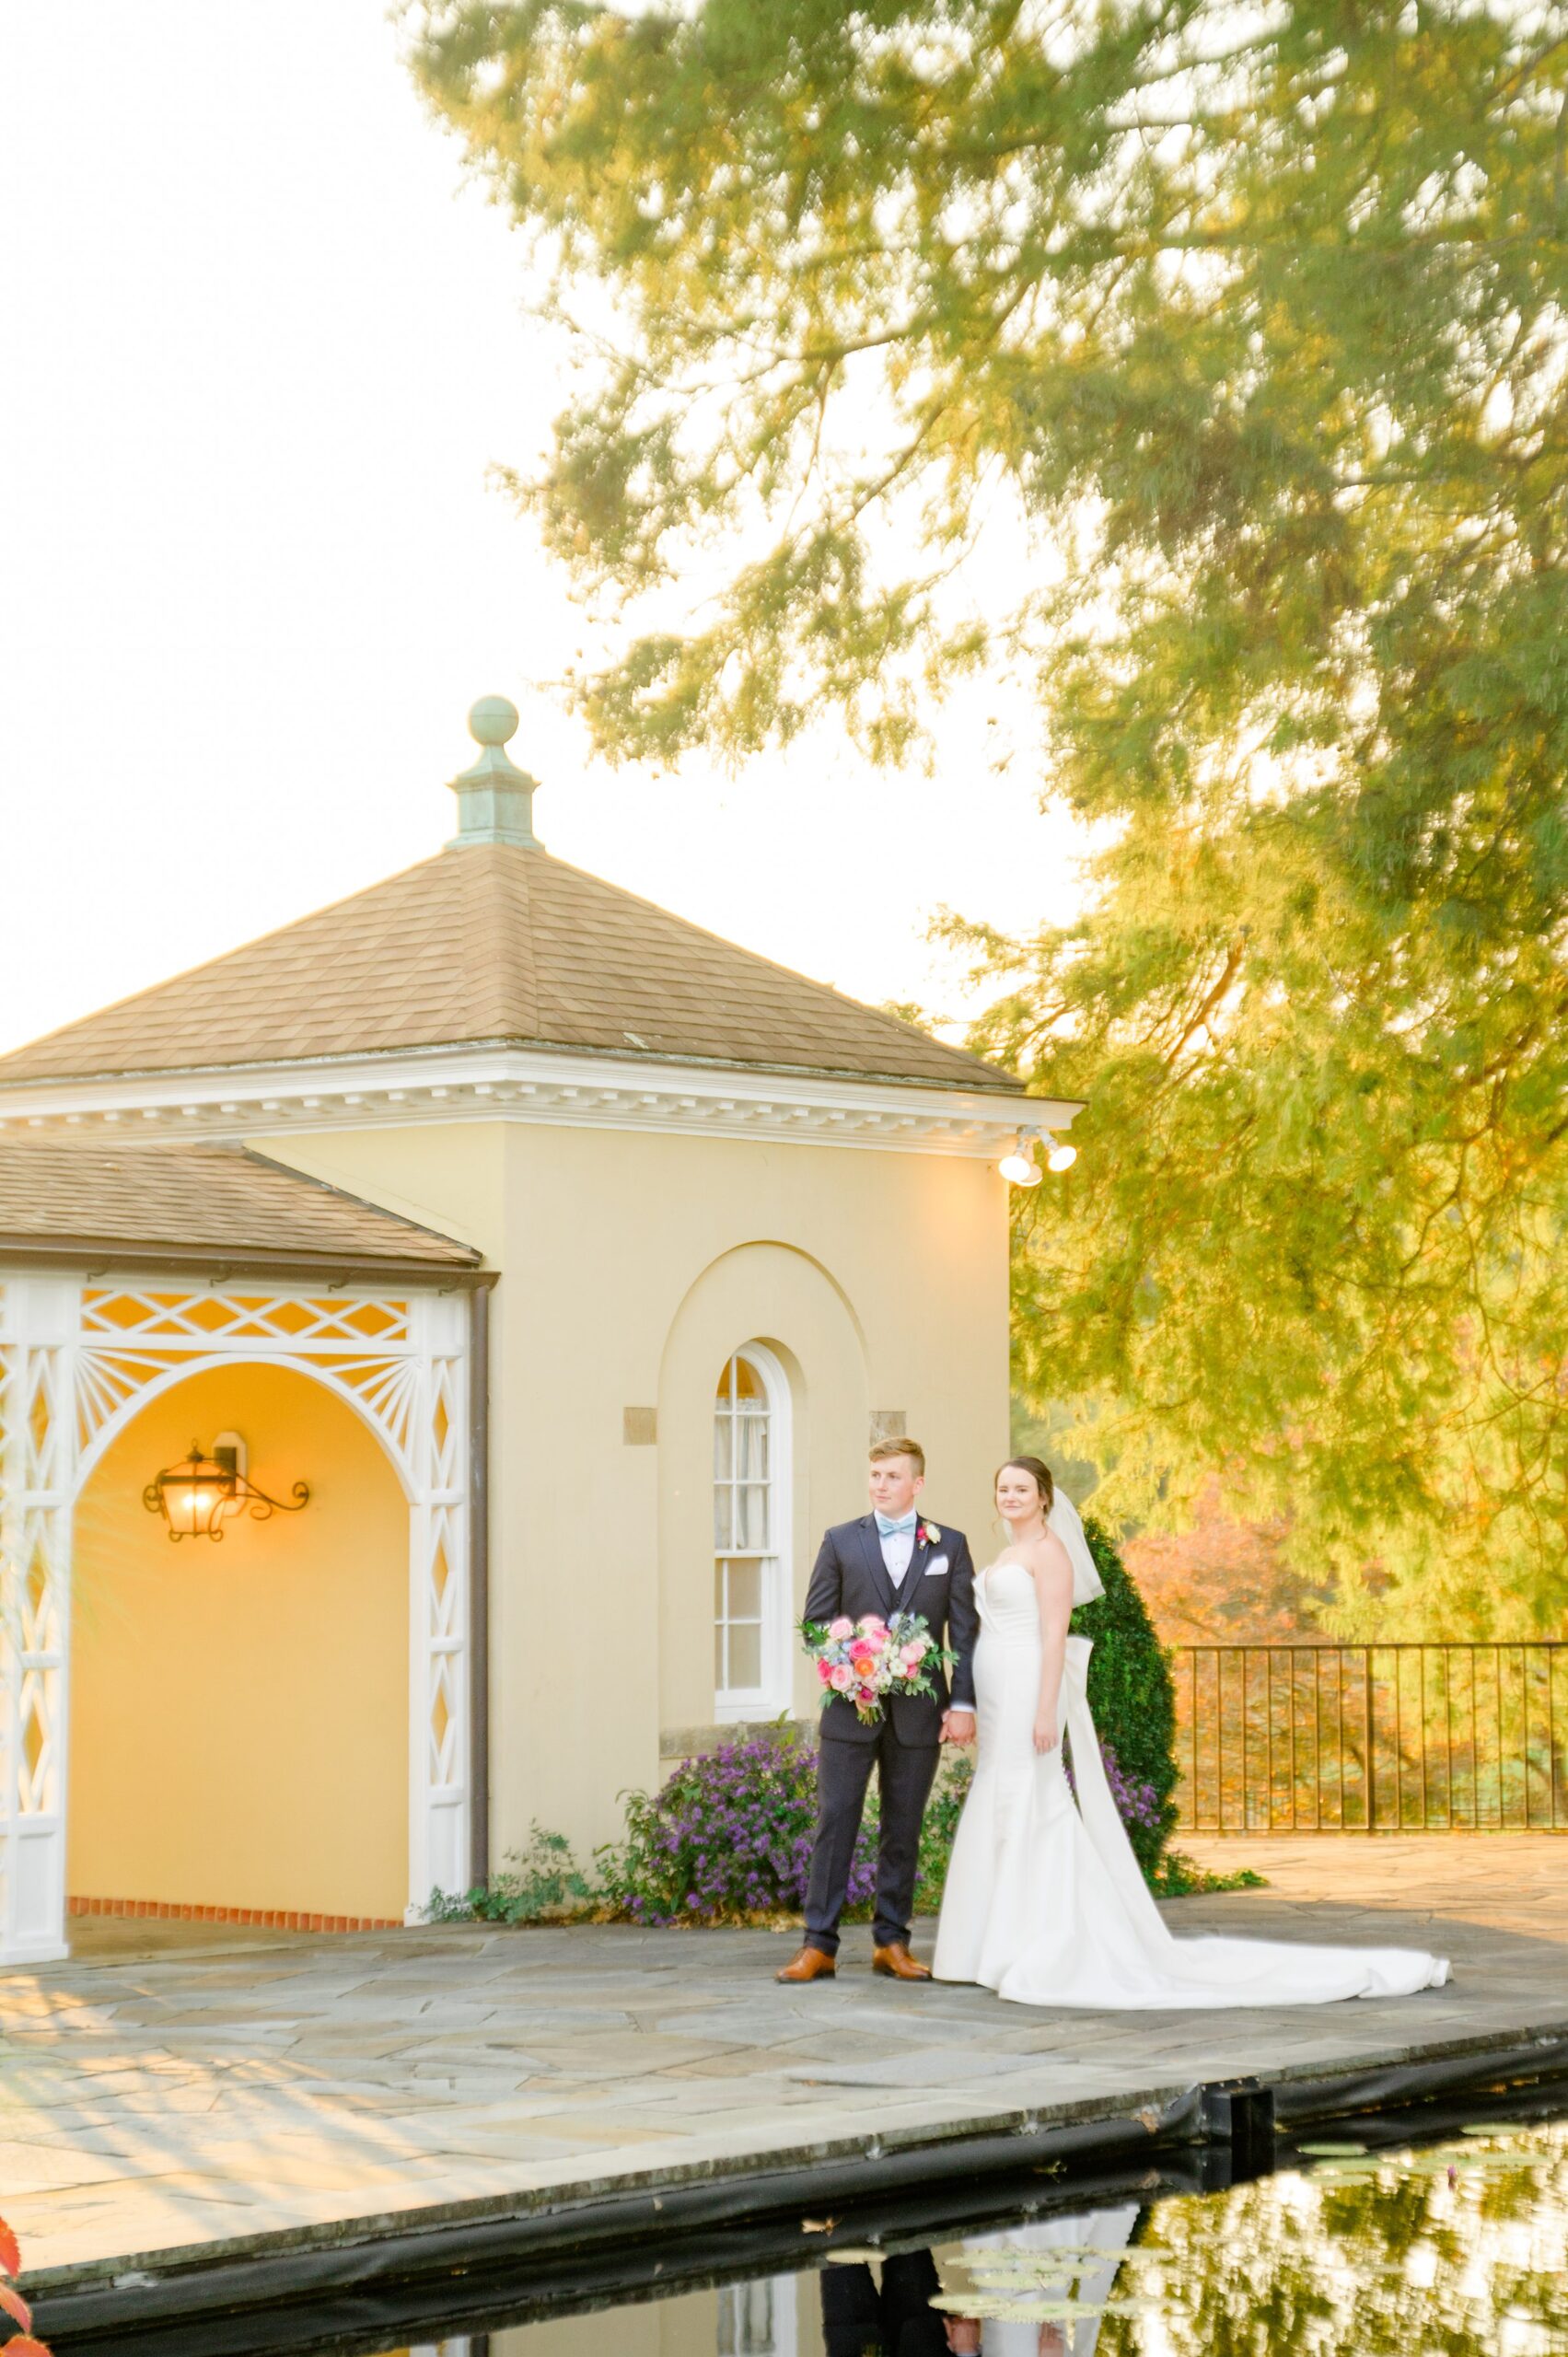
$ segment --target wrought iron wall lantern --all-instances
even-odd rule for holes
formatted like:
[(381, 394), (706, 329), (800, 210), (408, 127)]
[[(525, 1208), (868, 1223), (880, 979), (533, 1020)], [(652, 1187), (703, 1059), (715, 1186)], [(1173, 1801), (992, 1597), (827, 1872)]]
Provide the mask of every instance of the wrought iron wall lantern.
[(164, 1516), (171, 1541), (190, 1537), (222, 1540), (226, 1516), (247, 1512), (255, 1520), (268, 1520), (276, 1512), (295, 1513), (304, 1508), (311, 1493), (305, 1480), (294, 1482), (290, 1502), (273, 1498), (252, 1485), (240, 1466), (238, 1447), (216, 1444), (208, 1456), (194, 1440), (188, 1459), (159, 1472), (142, 1492), (145, 1509)]

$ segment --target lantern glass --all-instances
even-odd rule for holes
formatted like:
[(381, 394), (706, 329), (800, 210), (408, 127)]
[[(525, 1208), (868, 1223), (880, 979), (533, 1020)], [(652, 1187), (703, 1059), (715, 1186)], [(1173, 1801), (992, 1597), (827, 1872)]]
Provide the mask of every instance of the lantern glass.
[(160, 1508), (172, 1536), (198, 1538), (217, 1536), (221, 1514), (237, 1500), (238, 1480), (233, 1450), (222, 1450), (208, 1457), (194, 1442), (189, 1457), (160, 1474), (155, 1485)]

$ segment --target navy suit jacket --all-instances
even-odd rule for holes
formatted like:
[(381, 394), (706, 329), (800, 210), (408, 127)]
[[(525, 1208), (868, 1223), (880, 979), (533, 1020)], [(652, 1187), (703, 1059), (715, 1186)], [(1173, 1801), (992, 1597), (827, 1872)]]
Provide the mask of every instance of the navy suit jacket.
[[(935, 1545), (918, 1539), (906, 1577), (897, 1591), (885, 1565), (874, 1513), (826, 1531), (807, 1592), (805, 1619), (826, 1624), (842, 1614), (856, 1620), (869, 1613), (888, 1620), (897, 1609), (923, 1618), (937, 1643), (949, 1645), (958, 1657), (950, 1683), (939, 1669), (934, 1676), (932, 1696), (895, 1696), (884, 1706), (885, 1721), (901, 1744), (917, 1747), (938, 1745), (942, 1714), (950, 1706), (973, 1711), (972, 1654), (978, 1631), (972, 1562), (965, 1535), (943, 1524)], [(884, 1723), (865, 1724), (848, 1700), (835, 1696), (821, 1711), (822, 1739), (876, 1742)], [(932, 1564), (946, 1564), (945, 1572), (932, 1573)]]

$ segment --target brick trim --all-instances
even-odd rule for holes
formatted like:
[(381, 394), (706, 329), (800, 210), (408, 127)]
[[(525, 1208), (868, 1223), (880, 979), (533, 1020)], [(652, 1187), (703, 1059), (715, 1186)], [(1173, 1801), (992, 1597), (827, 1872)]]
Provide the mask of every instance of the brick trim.
[(381, 1931), (405, 1928), (401, 1918), (386, 1919), (318, 1913), (289, 1910), (243, 1908), (158, 1901), (70, 1896), (66, 1902), (68, 1916), (221, 1922), (272, 1928), (332, 1933)]

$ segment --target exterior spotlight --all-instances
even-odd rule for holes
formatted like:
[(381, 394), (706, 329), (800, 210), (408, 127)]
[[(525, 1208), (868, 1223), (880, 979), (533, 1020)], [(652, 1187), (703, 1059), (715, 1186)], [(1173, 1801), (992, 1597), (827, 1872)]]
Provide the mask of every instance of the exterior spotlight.
[(238, 1447), (216, 1445), (208, 1456), (194, 1440), (188, 1459), (159, 1472), (143, 1492), (144, 1506), (166, 1519), (171, 1542), (188, 1537), (222, 1541), (224, 1516), (248, 1510), (253, 1519), (265, 1520), (277, 1511), (298, 1512), (308, 1503), (310, 1493), (305, 1481), (296, 1481), (291, 1491), (292, 1504), (272, 1498), (252, 1486), (239, 1468)]
[(1037, 1182), (1041, 1175), (1020, 1144), (1002, 1158), (999, 1167), (1001, 1175), (1014, 1185), (1028, 1186)]
[(1054, 1143), (1047, 1154), (1047, 1167), (1052, 1173), (1061, 1173), (1071, 1167), (1077, 1158), (1077, 1149), (1069, 1143)]

